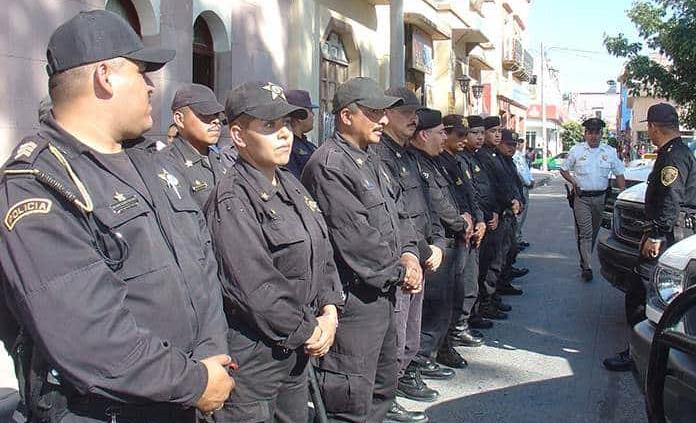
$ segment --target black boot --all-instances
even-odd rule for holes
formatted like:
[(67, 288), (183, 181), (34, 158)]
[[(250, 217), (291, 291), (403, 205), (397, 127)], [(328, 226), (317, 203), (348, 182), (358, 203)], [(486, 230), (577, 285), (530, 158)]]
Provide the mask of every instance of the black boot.
[(496, 293), (499, 295), (522, 295), (524, 292), (520, 289), (510, 284), (506, 284), (496, 288)]
[(629, 349), (627, 349), (618, 353), (614, 356), (606, 359), (603, 362), (604, 367), (608, 370), (616, 372), (624, 372), (632, 370), (634, 363), (633, 359), (631, 358)]
[(496, 305), (499, 310), (504, 312), (508, 312), (512, 310), (512, 307), (508, 304), (503, 302), (501, 297), (497, 294), (493, 294), (491, 297), (492, 302)]
[(497, 308), (497, 305), (492, 302), (488, 302), (486, 303), (482, 303), (479, 308), (479, 313), (482, 317), (487, 319), (502, 320), (507, 319), (508, 315)]
[(582, 272), (582, 279), (587, 282), (592, 281), (593, 279), (593, 273), (591, 269), (583, 269)]
[(421, 412), (414, 412), (408, 411), (400, 405), (394, 400), (391, 407), (382, 423), (425, 423), (429, 421), (429, 420), (425, 413)]
[(469, 328), (482, 329), (489, 329), (493, 327), (493, 322), (484, 318), (478, 314), (471, 316), (468, 321)]
[(404, 375), (398, 381), (396, 395), (402, 397), (417, 401), (430, 402), (437, 400), (439, 396), (439, 392), (428, 387), (422, 380), (418, 367), (411, 363), (407, 368)]
[(415, 361), (420, 371), (421, 376), (423, 379), (446, 380), (452, 379), (455, 375), (455, 373), (452, 369), (448, 368), (444, 368), (439, 365), (428, 358), (422, 357), (418, 357)]
[(468, 363), (453, 347), (448, 345), (441, 348), (437, 355), (436, 361), (441, 364), (449, 367), (461, 369), (467, 367)]
[(483, 346), (484, 342), (483, 338), (474, 336), (468, 329), (450, 334), (448, 340), (450, 344), (454, 347), (459, 346), (474, 347), (478, 347)]
[(512, 267), (510, 274), (513, 278), (518, 278), (524, 276), (529, 273), (529, 269), (527, 268), (520, 268)]

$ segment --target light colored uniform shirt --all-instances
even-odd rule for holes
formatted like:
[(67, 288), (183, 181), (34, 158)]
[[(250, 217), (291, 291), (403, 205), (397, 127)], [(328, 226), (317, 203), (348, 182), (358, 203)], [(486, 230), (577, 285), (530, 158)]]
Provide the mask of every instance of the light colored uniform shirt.
[(580, 189), (584, 191), (599, 191), (606, 190), (608, 186), (608, 180), (610, 172), (617, 176), (623, 175), (624, 171), (624, 164), (618, 157), (615, 149), (607, 144), (601, 144), (596, 148), (590, 148), (586, 141), (574, 146), (570, 151), (566, 159), (561, 166), (561, 169), (567, 171), (573, 171)]
[(534, 179), (527, 163), (526, 157), (524, 152), (516, 151), (513, 157), (513, 161), (516, 167), (517, 172), (525, 187), (529, 187), (532, 183)]

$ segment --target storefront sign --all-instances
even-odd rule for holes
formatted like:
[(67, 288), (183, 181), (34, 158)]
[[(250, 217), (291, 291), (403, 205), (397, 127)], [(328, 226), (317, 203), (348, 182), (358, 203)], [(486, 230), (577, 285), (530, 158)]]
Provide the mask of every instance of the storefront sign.
[(410, 67), (425, 73), (428, 74), (432, 74), (433, 58), (433, 54), (432, 39), (422, 31), (414, 27), (412, 29), (411, 46)]

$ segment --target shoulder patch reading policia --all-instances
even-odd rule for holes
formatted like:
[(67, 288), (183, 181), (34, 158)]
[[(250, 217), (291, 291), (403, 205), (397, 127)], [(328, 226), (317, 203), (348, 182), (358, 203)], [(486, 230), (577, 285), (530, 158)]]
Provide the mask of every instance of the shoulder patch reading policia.
[(47, 214), (50, 212), (52, 205), (52, 201), (44, 198), (29, 198), (21, 201), (12, 206), (5, 215), (4, 222), (5, 225), (10, 232), (14, 227), (18, 221), (27, 216), (34, 214)]
[(678, 169), (673, 166), (665, 166), (661, 171), (661, 181), (664, 186), (668, 186), (672, 184), (676, 180), (678, 176)]

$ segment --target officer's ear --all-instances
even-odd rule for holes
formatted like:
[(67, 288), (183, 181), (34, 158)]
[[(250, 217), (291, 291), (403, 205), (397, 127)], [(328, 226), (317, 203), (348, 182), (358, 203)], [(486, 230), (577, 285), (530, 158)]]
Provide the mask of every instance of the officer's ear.
[(179, 128), (183, 128), (185, 126), (184, 124), (184, 120), (185, 108), (180, 108), (173, 112), (172, 120), (175, 125)]
[(93, 74), (93, 79), (94, 89), (97, 97), (102, 98), (108, 98), (113, 96), (113, 87), (109, 79), (111, 72), (107, 61), (103, 62), (98, 62), (95, 66)]
[(348, 107), (344, 107), (339, 111), (338, 118), (343, 125), (346, 126), (352, 126), (353, 114), (353, 113)]
[(246, 148), (247, 144), (245, 140), (245, 136), (246, 130), (251, 120), (248, 116), (242, 115), (232, 121), (229, 125), (229, 129), (230, 137), (235, 146), (238, 150), (241, 148)]

